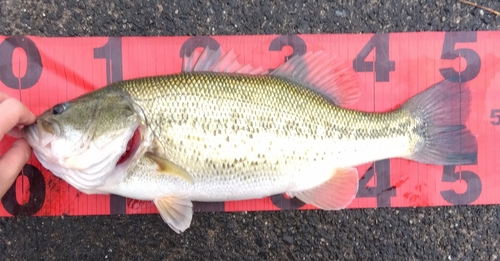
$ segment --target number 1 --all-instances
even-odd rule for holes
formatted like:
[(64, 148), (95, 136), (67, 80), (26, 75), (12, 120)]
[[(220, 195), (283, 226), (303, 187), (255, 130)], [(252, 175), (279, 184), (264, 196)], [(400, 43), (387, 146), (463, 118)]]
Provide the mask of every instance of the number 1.
[[(121, 38), (117, 37), (110, 37), (105, 45), (99, 48), (94, 48), (94, 59), (106, 59), (106, 74), (107, 84), (109, 84), (123, 80), (122, 71), (122, 49)], [(110, 195), (110, 214), (126, 214), (126, 198), (120, 196), (114, 195)]]

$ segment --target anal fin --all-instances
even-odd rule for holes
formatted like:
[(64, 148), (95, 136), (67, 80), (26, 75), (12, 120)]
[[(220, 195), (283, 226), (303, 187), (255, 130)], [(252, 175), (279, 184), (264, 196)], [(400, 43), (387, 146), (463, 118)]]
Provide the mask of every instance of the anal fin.
[(306, 203), (311, 204), (321, 209), (328, 210), (338, 210), (346, 208), (350, 204), (357, 194), (359, 181), (358, 178), (358, 172), (356, 168), (345, 168), (336, 170), (335, 174), (326, 182), (318, 186), (308, 190), (296, 192), (292, 192), (286, 193), (290, 196), (294, 196)]
[(154, 203), (158, 210), (164, 222), (168, 224), (171, 229), (177, 233), (181, 233), (190, 227), (191, 222), (193, 214), (193, 205), (190, 199), (180, 197), (170, 196), (163, 197), (154, 199)]

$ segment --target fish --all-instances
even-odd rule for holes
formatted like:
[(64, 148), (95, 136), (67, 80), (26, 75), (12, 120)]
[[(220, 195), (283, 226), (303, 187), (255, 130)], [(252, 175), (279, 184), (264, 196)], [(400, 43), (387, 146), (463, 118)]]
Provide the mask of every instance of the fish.
[(38, 117), (35, 123), (24, 128), (23, 133), (40, 163), (55, 175), (85, 194), (116, 194), (133, 199), (153, 201), (162, 219), (174, 232), (181, 233), (190, 227), (193, 216), (193, 201), (214, 202), (263, 198), (278, 194), (285, 194), (324, 210), (344, 210), (356, 196), (360, 184), (356, 166), (383, 159), (400, 158), (433, 165), (458, 165), (473, 164), (477, 159), (477, 143), (475, 137), (465, 126), (469, 113), (470, 89), (463, 83), (458, 83), (445, 79), (427, 88), (395, 109), (384, 112), (366, 112), (347, 108), (360, 99), (363, 87), (356, 72), (341, 58), (329, 52), (310, 52), (290, 58), (274, 70), (264, 70), (260, 67), (240, 63), (234, 51), (223, 52), (221, 48), (214, 50), (208, 48), (183, 57), (181, 72), (172, 74), (130, 79), (111, 84), (49, 108)]

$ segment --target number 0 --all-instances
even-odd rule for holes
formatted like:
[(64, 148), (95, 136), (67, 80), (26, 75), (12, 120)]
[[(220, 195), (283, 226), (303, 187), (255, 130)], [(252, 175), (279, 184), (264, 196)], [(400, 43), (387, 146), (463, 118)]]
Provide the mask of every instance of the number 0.
[[(14, 89), (26, 89), (35, 85), (38, 81), (41, 75), (43, 67), (41, 57), (38, 48), (32, 40), (23, 36), (13, 36), (8, 38), (0, 44), (0, 81), (7, 86)], [(15, 77), (12, 66), (13, 53), (16, 48), (22, 48), (26, 54), (27, 62), (26, 74), (19, 79), (16, 75)]]

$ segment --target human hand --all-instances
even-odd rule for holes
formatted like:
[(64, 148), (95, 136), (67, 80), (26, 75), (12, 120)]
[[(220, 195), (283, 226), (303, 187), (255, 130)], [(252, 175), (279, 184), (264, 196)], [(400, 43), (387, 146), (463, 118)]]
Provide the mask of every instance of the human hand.
[(4, 93), (0, 92), (0, 140), (2, 140), (5, 134), (21, 139), (15, 141), (10, 149), (2, 155), (0, 155), (0, 197), (1, 199), (15, 181), (19, 173), (31, 155), (31, 148), (28, 144), (22, 137), (21, 130), (23, 126), (34, 123), (36, 119), (35, 115), (26, 107), (20, 102)]

